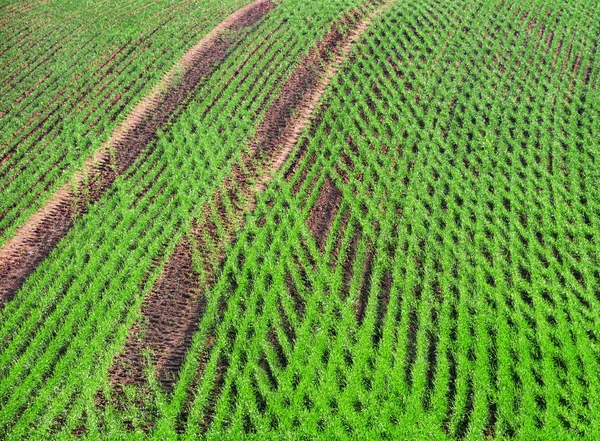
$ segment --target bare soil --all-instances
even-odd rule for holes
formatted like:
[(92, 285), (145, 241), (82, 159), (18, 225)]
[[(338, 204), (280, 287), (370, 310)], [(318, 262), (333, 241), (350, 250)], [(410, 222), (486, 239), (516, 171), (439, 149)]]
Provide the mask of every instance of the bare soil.
[(83, 170), (74, 178), (74, 182), (64, 185), (0, 250), (0, 306), (12, 298), (28, 276), (66, 234), (70, 229), (76, 216), (84, 211), (88, 204), (97, 201), (118, 176), (124, 172), (156, 137), (157, 130), (170, 120), (203, 78), (214, 72), (218, 64), (226, 58), (228, 50), (235, 40), (235, 34), (228, 31), (238, 31), (253, 24), (275, 6), (270, 0), (259, 0), (233, 13), (190, 49), (157, 86), (153, 93), (139, 103), (124, 122), (114, 133), (108, 143), (86, 162)]
[(369, 298), (373, 266), (374, 253), (371, 244), (365, 258), (363, 278), (355, 307), (356, 319), (359, 324), (362, 324), (364, 319)]
[(378, 347), (383, 335), (383, 329), (390, 299), (390, 292), (393, 280), (392, 274), (389, 268), (384, 274), (381, 283), (380, 289), (377, 298), (378, 298), (377, 313), (377, 319), (373, 336), (373, 342), (376, 347)]
[(362, 236), (362, 228), (358, 225), (347, 250), (346, 258), (343, 262), (339, 262), (339, 258), (338, 260), (339, 264), (343, 265), (343, 276), (342, 295), (345, 300), (349, 292), (352, 279), (352, 270), (358, 249), (358, 245), (360, 240)]
[(200, 316), (205, 304), (203, 297), (199, 296), (196, 280), (200, 277), (194, 270), (191, 257), (192, 251), (188, 240), (178, 246), (165, 268), (164, 272), (142, 306), (143, 321), (134, 325), (123, 352), (111, 369), (112, 384), (125, 385), (142, 383), (145, 378), (143, 353), (148, 351), (152, 364), (156, 367), (159, 381), (169, 389), (172, 384), (197, 327), (196, 317)]

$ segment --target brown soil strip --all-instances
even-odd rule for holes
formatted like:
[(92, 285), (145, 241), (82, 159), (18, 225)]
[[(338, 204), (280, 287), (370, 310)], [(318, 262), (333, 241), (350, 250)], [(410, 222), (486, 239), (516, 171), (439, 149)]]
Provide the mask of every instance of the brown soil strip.
[(324, 183), (316, 203), (311, 210), (307, 221), (308, 226), (316, 241), (319, 248), (322, 249), (324, 245), (332, 223), (339, 209), (342, 198), (342, 193), (328, 177)]
[[(167, 280), (173, 276), (181, 277), (179, 272), (172, 269), (179, 264), (191, 274), (183, 279), (194, 281), (193, 286), (186, 285), (186, 292), (192, 293), (191, 303), (200, 303), (202, 295), (214, 282), (219, 266), (225, 258), (225, 249), (234, 240), (236, 230), (243, 228), (243, 216), (254, 209), (257, 195), (265, 189), (266, 184), (284, 163), (310, 119), (326, 88), (349, 53), (354, 43), (383, 8), (367, 18), (360, 19), (356, 13), (343, 18), (344, 23), (357, 23), (349, 32), (343, 33), (339, 25), (334, 25), (332, 29), (309, 55), (302, 58), (299, 65), (282, 87), (281, 94), (267, 110), (255, 138), (250, 141), (250, 152), (244, 155), (242, 166), (234, 169), (233, 175), (224, 180), (221, 192), (217, 193), (212, 203), (213, 209), (208, 206), (202, 209), (201, 221), (194, 222), (193, 237), (202, 276), (194, 275), (191, 253), (175, 254), (167, 265), (163, 276), (142, 307), (143, 323), (149, 323), (146, 341), (135, 343), (137, 326), (133, 329), (123, 355), (118, 358), (117, 365), (122, 358), (135, 360), (129, 364), (135, 368), (124, 375), (112, 375), (112, 382), (118, 388), (124, 384), (137, 384), (141, 386), (146, 382), (140, 376), (137, 366), (143, 363), (143, 347), (155, 353), (164, 350), (163, 342), (177, 341), (177, 348), (166, 350), (176, 355), (166, 363), (159, 357), (154, 360), (159, 379), (172, 378), (182, 365), (189, 339), (181, 337), (189, 330), (193, 334), (202, 312), (202, 307), (190, 307), (188, 313), (178, 315), (177, 322), (166, 328), (155, 318), (164, 316), (161, 308), (164, 303), (155, 298), (163, 295), (163, 286), (173, 284)], [(233, 203), (236, 213), (232, 219), (222, 208), (223, 197), (228, 197)], [(282, 351), (278, 344), (274, 344), (280, 362), (284, 363)], [(160, 336), (160, 341), (153, 340), (153, 335)], [(168, 364), (169, 372), (163, 371)], [(181, 290), (176, 295), (185, 295)], [(162, 383), (168, 390), (170, 385)], [(187, 261), (180, 260), (184, 255)], [(135, 349), (132, 354), (129, 348)], [(169, 336), (176, 333), (175, 338)]]
[(289, 272), (286, 275), (286, 287), (289, 294), (294, 303), (296, 313), (301, 320), (304, 316), (304, 314), (306, 309), (306, 305), (304, 299), (300, 293), (299, 293), (293, 278)]
[(581, 64), (581, 55), (579, 54), (576, 59), (572, 68), (573, 76), (576, 76), (578, 71)]
[(191, 247), (188, 241), (184, 241), (177, 248), (152, 292), (143, 304), (142, 311), (144, 322), (135, 324), (131, 332), (131, 337), (127, 342), (119, 363), (114, 365), (111, 375), (117, 384), (124, 385), (142, 383), (145, 377), (143, 360), (135, 355), (149, 351), (149, 355), (156, 366), (162, 384), (171, 385), (177, 372), (178, 362), (184, 356), (185, 349), (191, 342), (192, 337), (196, 330), (196, 321), (192, 319), (197, 317), (205, 305), (198, 301), (196, 281), (199, 277), (191, 265)]
[[(554, 32), (552, 31), (550, 31), (546, 40), (546, 46), (549, 47), (552, 43), (554, 36)], [(545, 51), (546, 54), (548, 51), (547, 47), (544, 51)]]
[(277, 308), (281, 322), (281, 327), (285, 334), (287, 338), (289, 343), (293, 345), (296, 339), (296, 335), (295, 330), (291, 323), (283, 305), (279, 297)]
[(118, 175), (123, 173), (156, 136), (157, 130), (168, 121), (196, 87), (202, 78), (214, 72), (218, 63), (226, 58), (229, 48), (235, 42), (231, 32), (239, 31), (255, 23), (275, 6), (270, 0), (258, 0), (233, 13), (185, 53), (178, 63), (165, 76), (150, 95), (141, 101), (101, 149), (86, 162), (82, 171), (69, 183), (63, 186), (0, 250), (0, 305), (11, 299), (27, 277), (50, 252), (71, 227), (75, 218), (90, 203), (97, 201)]
[(406, 381), (411, 388), (413, 383), (412, 370), (413, 365), (416, 359), (417, 351), (417, 335), (419, 328), (418, 316), (415, 309), (411, 309), (409, 316), (409, 320), (407, 332), (408, 332), (408, 339), (406, 351), (405, 375)]
[(590, 66), (587, 68), (586, 73), (584, 77), (584, 84), (587, 85), (588, 85), (591, 77), (592, 68), (592, 64), (590, 61)]
[(284, 351), (283, 347), (279, 341), (276, 330), (273, 326), (268, 333), (267, 338), (273, 350), (279, 365), (278, 368), (280, 369), (284, 369), (288, 366), (288, 361)]
[[(437, 358), (438, 356), (437, 349), (439, 341), (439, 336), (431, 330), (427, 332), (428, 345), (427, 356), (427, 365), (425, 392), (422, 404), (425, 409), (429, 409), (431, 405), (431, 396), (433, 392), (435, 379), (437, 370)], [(433, 311), (432, 315), (437, 317), (437, 312)]]
[(263, 352), (262, 356), (259, 362), (260, 366), (264, 371), (268, 381), (271, 390), (277, 390), (279, 382), (268, 361), (266, 354)]

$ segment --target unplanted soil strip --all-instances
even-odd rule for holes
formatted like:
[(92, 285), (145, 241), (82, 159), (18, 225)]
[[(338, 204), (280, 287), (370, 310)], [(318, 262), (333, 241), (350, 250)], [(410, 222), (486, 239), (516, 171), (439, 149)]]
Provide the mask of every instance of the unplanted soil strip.
[(276, 5), (269, 0), (257, 0), (230, 15), (184, 54), (147, 97), (138, 104), (102, 147), (87, 161), (71, 182), (61, 187), (43, 207), (26, 222), (0, 250), (0, 307), (7, 301), (11, 299), (26, 279), (72, 227), (75, 218), (90, 204), (98, 200), (115, 179), (125, 171), (156, 136), (157, 130), (169, 121), (202, 79), (215, 71), (218, 64), (227, 57), (229, 48), (241, 37), (235, 33), (255, 23)]
[[(367, 17), (360, 18), (357, 13), (347, 14), (341, 22), (357, 24), (348, 32), (343, 34), (337, 23), (307, 56), (302, 57), (298, 66), (282, 87), (281, 93), (269, 108), (257, 130), (257, 137), (250, 141), (251, 154), (244, 158), (245, 168), (251, 172), (243, 176), (237, 169), (233, 177), (237, 190), (245, 194), (250, 202), (240, 208), (239, 218), (254, 209), (257, 195), (264, 190), (268, 181), (283, 165), (310, 119), (325, 90), (349, 54), (354, 44), (377, 16), (386, 8), (387, 4), (380, 7)], [(124, 385), (143, 384), (143, 351), (148, 350), (160, 380), (166, 389), (170, 389), (182, 364), (193, 334), (197, 329), (202, 312), (203, 292), (210, 287), (215, 274), (209, 274), (204, 278), (198, 277), (187, 246), (180, 245), (167, 263), (162, 275), (142, 305), (142, 322), (149, 327), (139, 342), (138, 325), (134, 326), (123, 351), (117, 358), (111, 370), (111, 381), (118, 389)], [(241, 227), (229, 219), (220, 219), (225, 228), (224, 237), (215, 238), (216, 250), (201, 239), (205, 233), (214, 237), (214, 229), (208, 224), (198, 224), (193, 231), (204, 272), (212, 267), (207, 262), (217, 256), (223, 257), (225, 248), (234, 238), (235, 229)], [(178, 313), (170, 320), (164, 318), (174, 312), (173, 308), (165, 308), (165, 302), (159, 300), (163, 297), (178, 305)], [(176, 262), (188, 271), (187, 275), (175, 270)], [(182, 286), (175, 293), (171, 287)], [(195, 287), (189, 284), (189, 280), (195, 280)], [(259, 182), (251, 187), (248, 182)], [(177, 280), (186, 282), (178, 286)]]

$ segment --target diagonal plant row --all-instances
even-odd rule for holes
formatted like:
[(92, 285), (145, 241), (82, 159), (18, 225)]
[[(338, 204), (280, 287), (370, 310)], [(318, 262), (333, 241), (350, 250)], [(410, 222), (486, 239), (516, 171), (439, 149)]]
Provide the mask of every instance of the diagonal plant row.
[(213, 72), (226, 56), (231, 45), (236, 42), (233, 34), (253, 24), (275, 5), (267, 0), (258, 0), (232, 14), (184, 54), (179, 62), (163, 79), (152, 93), (140, 102), (102, 148), (87, 161), (83, 169), (73, 181), (60, 189), (0, 250), (0, 303), (9, 300), (27, 277), (65, 235), (78, 215), (90, 204), (98, 200), (107, 187), (133, 163), (151, 141), (156, 138), (157, 131), (176, 115), (178, 110), (201, 80)]
[[(355, 43), (373, 20), (385, 9), (381, 6), (365, 15), (356, 9), (348, 13), (317, 43), (317, 47), (300, 59), (296, 68), (281, 88), (278, 96), (266, 111), (251, 143), (251, 150), (242, 157), (242, 163), (234, 171), (233, 176), (225, 179), (220, 190), (206, 207), (201, 210), (203, 217), (194, 220), (192, 234), (177, 246), (156, 286), (143, 302), (141, 324), (136, 324), (123, 352), (113, 368), (113, 383), (118, 387), (129, 384), (142, 384), (145, 378), (145, 363), (150, 362), (159, 380), (168, 390), (172, 387), (205, 305), (204, 294), (214, 280), (225, 252), (234, 238), (234, 233), (243, 227), (243, 217), (254, 208), (256, 195), (263, 191), (272, 174), (277, 172), (286, 159), (309, 120), (322, 95)], [(211, 218), (211, 207), (215, 207), (217, 219)], [(150, 355), (148, 359), (143, 359), (147, 351)]]
[[(369, 10), (373, 7), (356, 2), (331, 2), (325, 11), (319, 2), (305, 2), (301, 11), (291, 2), (284, 2), (264, 17), (261, 27), (249, 33), (244, 45), (237, 46), (215, 75), (202, 85), (181, 116), (165, 132), (160, 132), (155, 146), (142, 154), (135, 164), (118, 177), (98, 203), (92, 205), (50, 255), (31, 276), (12, 301), (2, 310), (2, 335), (9, 336), (0, 343), (0, 368), (2, 372), (0, 426), (3, 433), (18, 435), (29, 431), (43, 437), (59, 431), (66, 436), (83, 428), (91, 433), (106, 430), (120, 432), (123, 419), (133, 419), (136, 429), (145, 426), (153, 413), (140, 415), (131, 407), (115, 412), (97, 410), (97, 391), (110, 387), (106, 376), (110, 363), (125, 341), (129, 329), (138, 318), (141, 300), (149, 291), (180, 238), (192, 230), (191, 220), (216, 192), (216, 187), (242, 163), (243, 146), (256, 130), (256, 121), (300, 58), (327, 30), (328, 23), (334, 22), (351, 9)], [(30, 364), (35, 357), (41, 362)], [(16, 388), (3, 388), (14, 383)], [(23, 387), (30, 391), (22, 395)]]
[[(535, 1), (514, 3), (485, 2), (416, 2), (397, 5), (379, 21), (324, 99), (325, 106), (288, 165), (258, 201), (207, 298), (205, 310), (171, 402), (155, 433), (159, 439), (183, 418), (186, 438), (234, 438), (288, 434), (307, 437), (434, 438), (594, 438), (600, 432), (594, 418), (600, 410), (596, 397), (598, 380), (597, 310), (599, 201), (588, 190), (596, 175), (593, 134), (600, 104), (590, 96), (598, 60), (584, 55), (598, 43), (595, 3), (583, 1), (570, 11)], [(192, 404), (184, 399), (189, 389), (195, 392)], [(569, 31), (584, 22), (576, 39)]]

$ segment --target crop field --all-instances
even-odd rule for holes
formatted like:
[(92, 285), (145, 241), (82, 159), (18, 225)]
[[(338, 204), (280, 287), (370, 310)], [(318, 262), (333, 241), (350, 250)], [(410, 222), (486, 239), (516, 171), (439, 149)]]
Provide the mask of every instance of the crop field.
[(600, 440), (600, 2), (594, 0), (69, 0), (0, 0), (0, 440), (102, 439), (327, 440)]

